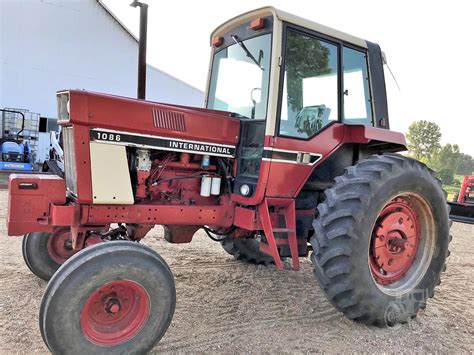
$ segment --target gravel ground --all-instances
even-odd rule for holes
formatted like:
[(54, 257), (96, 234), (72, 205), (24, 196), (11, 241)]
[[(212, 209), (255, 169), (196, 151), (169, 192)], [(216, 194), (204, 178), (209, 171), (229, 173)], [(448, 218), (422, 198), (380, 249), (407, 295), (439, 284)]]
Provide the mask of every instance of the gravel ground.
[[(177, 306), (172, 324), (153, 352), (331, 352), (407, 352), (474, 353), (473, 321), (474, 317), (473, 274), (474, 226), (454, 223), (452, 230), (453, 238), (448, 267), (434, 298), (429, 301), (427, 309), (419, 313), (418, 317), (406, 325), (383, 329), (365, 326), (351, 322), (331, 306), (314, 279), (310, 262), (303, 259), (300, 272), (278, 270), (273, 267), (254, 266), (233, 260), (219, 245), (200, 233), (189, 245), (172, 245), (163, 240), (161, 227), (155, 228), (144, 242), (160, 253), (168, 262), (175, 276), (177, 292)], [(38, 308), (46, 283), (32, 275), (24, 264), (21, 253), (21, 237), (7, 237), (5, 225), (7, 191), (0, 191), (0, 353), (47, 353), (38, 328)]]

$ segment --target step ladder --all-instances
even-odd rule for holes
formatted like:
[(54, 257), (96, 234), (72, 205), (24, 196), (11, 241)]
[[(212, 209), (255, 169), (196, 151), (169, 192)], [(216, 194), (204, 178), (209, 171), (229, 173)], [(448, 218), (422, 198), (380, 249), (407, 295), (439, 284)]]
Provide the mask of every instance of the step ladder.
[[(299, 266), (298, 245), (296, 233), (296, 221), (295, 202), (293, 199), (281, 198), (266, 198), (258, 207), (259, 218), (266, 238), (267, 243), (260, 242), (260, 250), (265, 253), (271, 255), (274, 259), (276, 265), (279, 269), (283, 269), (283, 264), (278, 251), (278, 246), (285, 245), (289, 246), (291, 254), (293, 266), (294, 270), (299, 270)], [(275, 239), (275, 233), (286, 233), (287, 239)], [(284, 226), (280, 226), (282, 217), (283, 217)]]

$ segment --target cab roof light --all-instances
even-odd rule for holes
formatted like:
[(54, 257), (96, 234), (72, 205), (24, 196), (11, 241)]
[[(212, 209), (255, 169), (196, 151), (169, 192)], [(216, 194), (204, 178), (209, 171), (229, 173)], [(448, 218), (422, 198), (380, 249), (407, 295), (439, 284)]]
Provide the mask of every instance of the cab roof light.
[(218, 47), (222, 45), (223, 43), (223, 37), (213, 37), (211, 41), (211, 45), (215, 47)]
[(263, 18), (259, 18), (252, 20), (250, 23), (250, 28), (253, 30), (259, 30), (265, 27), (265, 19)]

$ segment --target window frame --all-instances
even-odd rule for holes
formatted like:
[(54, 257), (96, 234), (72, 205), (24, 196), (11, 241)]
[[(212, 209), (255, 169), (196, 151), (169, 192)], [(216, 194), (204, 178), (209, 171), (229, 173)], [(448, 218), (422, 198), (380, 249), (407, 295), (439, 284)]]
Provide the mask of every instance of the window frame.
[[(266, 35), (270, 33), (270, 54), (269, 71), (267, 99), (266, 111), (265, 112), (265, 117), (260, 119), (244, 118), (239, 117), (239, 119), (253, 120), (258, 121), (267, 121), (268, 117), (268, 111), (270, 99), (271, 76), (272, 66), (273, 44), (274, 39), (273, 24), (272, 24), (269, 29), (258, 31), (254, 34), (247, 37), (243, 39), (239, 38), (242, 42), (247, 40), (252, 39)], [(215, 63), (214, 63), (216, 54), (229, 47), (235, 44), (233, 42), (229, 44), (225, 44), (218, 48), (213, 47), (211, 53), (210, 65), (209, 70), (208, 80), (204, 108), (212, 110), (216, 110), (212, 108), (208, 108), (213, 70), (214, 70)], [(242, 27), (247, 25), (242, 25), (235, 29), (235, 34), (240, 35), (243, 33)], [(230, 36), (230, 32), (227, 32), (224, 37)]]
[[(343, 78), (344, 74), (343, 63), (343, 48), (345, 47), (362, 52), (366, 55), (366, 61), (369, 86), (369, 92), (372, 111), (371, 120), (372, 126), (374, 126), (374, 113), (372, 89), (370, 74), (369, 57), (367, 48), (363, 48), (336, 38), (293, 24), (287, 22), (283, 22), (282, 34), (281, 59), (278, 88), (277, 109), (277, 116), (275, 128), (275, 136), (304, 141), (309, 141), (326, 129), (336, 123), (344, 123), (344, 95), (343, 91), (344, 85)], [(281, 117), (284, 79), (286, 63), (287, 38), (289, 29), (302, 34), (331, 44), (337, 46), (337, 60), (338, 66), (337, 75), (338, 85), (337, 83), (338, 96), (337, 100), (338, 104), (338, 115), (337, 120), (332, 121), (312, 135), (306, 138), (280, 134)]]
[[(365, 56), (365, 60), (367, 73), (368, 87), (368, 91), (369, 99), (371, 110), (371, 115), (370, 120), (372, 127), (376, 126), (375, 122), (374, 113), (374, 103), (373, 98), (370, 68), (369, 57), (368, 49), (364, 49), (349, 43), (343, 43), (342, 49), (342, 53), (344, 48), (344, 47), (363, 53)], [(343, 109), (342, 116), (342, 123), (345, 123), (344, 111)], [(343, 54), (341, 57), (341, 67), (344, 59)], [(344, 68), (342, 67), (342, 75), (344, 75)], [(344, 96), (342, 92), (342, 99), (344, 100)], [(344, 101), (341, 103), (344, 105)], [(342, 85), (342, 90), (344, 87)]]

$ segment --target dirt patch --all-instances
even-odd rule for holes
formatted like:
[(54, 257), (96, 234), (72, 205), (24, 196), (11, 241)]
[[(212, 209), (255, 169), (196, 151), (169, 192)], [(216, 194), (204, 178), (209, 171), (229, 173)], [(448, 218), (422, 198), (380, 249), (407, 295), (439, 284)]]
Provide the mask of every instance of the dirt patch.
[[(300, 272), (278, 270), (273, 267), (255, 266), (236, 261), (217, 244), (200, 232), (189, 245), (173, 245), (164, 241), (161, 227), (156, 227), (144, 242), (161, 254), (168, 262), (175, 276), (177, 291), (177, 305), (175, 315), (169, 330), (153, 351), (158, 352), (318, 352), (439, 352), (443, 353), (474, 352), (473, 330), (474, 308), (473, 294), (474, 246), (474, 226), (454, 223), (452, 230), (453, 237), (448, 267), (434, 298), (429, 301), (426, 310), (410, 323), (399, 327), (380, 329), (351, 322), (329, 304), (314, 278), (310, 262), (302, 259)], [(0, 191), (0, 353), (47, 353), (38, 328), (38, 309), (45, 283), (31, 274), (22, 260), (21, 237), (7, 237), (5, 225), (6, 203), (6, 191)]]

